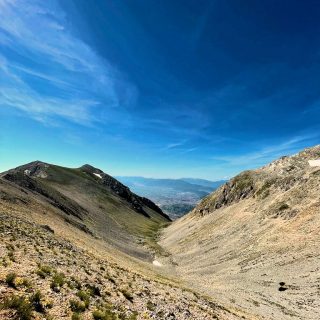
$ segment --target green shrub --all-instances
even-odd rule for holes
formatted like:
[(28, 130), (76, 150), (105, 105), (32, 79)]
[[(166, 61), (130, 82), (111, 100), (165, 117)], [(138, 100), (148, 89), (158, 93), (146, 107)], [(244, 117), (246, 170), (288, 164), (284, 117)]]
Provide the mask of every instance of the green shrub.
[(94, 311), (93, 311), (92, 315), (94, 319), (95, 320), (103, 320), (104, 318), (104, 313), (100, 310), (96, 310)]
[(6, 282), (9, 287), (16, 288), (15, 280), (17, 276), (15, 273), (10, 273), (8, 274), (7, 274), (6, 278)]
[(12, 309), (16, 311), (16, 319), (23, 320), (31, 320), (32, 318), (33, 307), (31, 303), (26, 299), (23, 297), (16, 296), (12, 296), (10, 297), (5, 299), (3, 303), (0, 305), (0, 309)]
[(46, 278), (47, 276), (51, 275), (53, 271), (51, 267), (44, 265), (42, 266), (40, 266), (38, 270), (37, 269), (36, 274), (42, 278)]
[(95, 320), (117, 320), (119, 319), (118, 315), (108, 308), (104, 310), (97, 310), (93, 311), (92, 315), (94, 319)]
[(128, 291), (123, 289), (122, 291), (121, 289), (121, 291), (123, 295), (128, 301), (133, 302), (133, 297)]
[(155, 309), (155, 305), (149, 300), (147, 303), (147, 309), (151, 311), (154, 311)]
[(53, 277), (50, 286), (53, 291), (59, 292), (61, 287), (64, 285), (65, 281), (65, 275), (62, 273), (55, 273)]
[(31, 281), (25, 278), (23, 278), (22, 283), (21, 285), (27, 288), (31, 288), (32, 284)]
[(73, 299), (72, 299), (69, 301), (71, 310), (76, 313), (84, 312), (86, 308), (85, 303), (82, 301), (77, 300)]
[(90, 296), (89, 292), (83, 290), (79, 290), (76, 295), (80, 298), (80, 300), (84, 302), (85, 304), (86, 309), (89, 306), (90, 302)]
[(101, 296), (101, 293), (99, 287), (98, 287), (94, 285), (89, 285), (87, 286), (89, 290), (91, 296)]
[(45, 308), (42, 302), (42, 295), (40, 291), (38, 290), (29, 298), (31, 299), (29, 299), (33, 306), (36, 312), (43, 313), (45, 310)]
[(15, 262), (16, 261), (14, 256), (14, 252), (10, 250), (8, 253), (8, 258), (9, 256), (10, 261)]
[(82, 319), (79, 313), (75, 312), (72, 314), (71, 320), (81, 320)]
[(281, 211), (285, 210), (289, 208), (289, 205), (285, 203), (282, 203), (278, 208), (279, 211)]
[(138, 312), (137, 311), (133, 311), (133, 313), (125, 319), (129, 320), (137, 320), (138, 318)]

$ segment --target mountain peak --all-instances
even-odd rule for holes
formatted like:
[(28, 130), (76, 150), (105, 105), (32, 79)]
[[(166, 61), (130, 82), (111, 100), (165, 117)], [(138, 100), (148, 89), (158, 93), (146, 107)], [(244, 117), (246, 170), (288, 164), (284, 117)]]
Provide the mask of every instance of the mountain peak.
[(207, 197), (195, 208), (194, 213), (200, 213), (200, 215), (204, 215), (226, 206), (234, 204), (242, 200), (252, 198), (257, 198), (264, 200), (270, 196), (274, 197), (278, 197), (282, 192), (286, 192), (295, 187), (303, 186), (307, 179), (313, 178), (313, 173), (316, 169), (310, 166), (309, 161), (319, 159), (320, 157), (320, 145), (305, 149), (298, 153), (291, 156), (283, 156), (276, 160), (258, 169), (245, 171), (231, 179), (214, 192)]

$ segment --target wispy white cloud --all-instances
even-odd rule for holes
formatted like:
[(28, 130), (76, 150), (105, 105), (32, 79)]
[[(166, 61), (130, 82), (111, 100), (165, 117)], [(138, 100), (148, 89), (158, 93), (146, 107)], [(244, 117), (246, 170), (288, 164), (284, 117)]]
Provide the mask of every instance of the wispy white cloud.
[(175, 148), (183, 146), (185, 143), (185, 141), (180, 141), (182, 142), (177, 142), (168, 144), (165, 148), (166, 150), (175, 149)]
[(303, 135), (296, 136), (287, 140), (275, 145), (275, 144), (261, 148), (257, 151), (244, 154), (229, 156), (214, 156), (210, 159), (220, 162), (229, 166), (241, 167), (242, 166), (247, 166), (251, 167), (263, 165), (281, 156), (293, 153), (299, 150), (303, 147), (310, 141), (310, 142), (317, 138), (319, 138), (319, 134), (305, 134)]
[(72, 32), (65, 15), (55, 0), (44, 1), (32, 0), (0, 0), (0, 43), (2, 47), (0, 51), (0, 70), (2, 74), (0, 78), (0, 105), (20, 110), (38, 120), (43, 121), (53, 116), (84, 124), (91, 124), (99, 119), (99, 115), (111, 115), (112, 110), (135, 100), (137, 93), (135, 87), (126, 81), (117, 70)]

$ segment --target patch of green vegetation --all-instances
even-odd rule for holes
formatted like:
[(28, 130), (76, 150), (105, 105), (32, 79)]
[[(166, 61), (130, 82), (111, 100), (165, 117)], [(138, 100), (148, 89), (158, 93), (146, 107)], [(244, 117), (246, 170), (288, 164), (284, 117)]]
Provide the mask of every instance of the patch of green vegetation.
[(153, 304), (149, 299), (146, 305), (147, 309), (150, 311), (154, 311), (155, 309), (155, 304)]
[(76, 312), (75, 311), (72, 315), (71, 320), (81, 320), (82, 318), (80, 314)]
[(70, 301), (69, 300), (70, 308), (73, 312), (78, 313), (84, 312), (86, 310), (86, 306), (84, 302), (80, 300), (72, 299)]
[(49, 266), (45, 265), (40, 265), (37, 271), (36, 272), (37, 275), (44, 279), (45, 278), (53, 273), (53, 269)]
[(45, 312), (45, 308), (42, 302), (42, 298), (43, 298), (41, 293), (38, 289), (29, 299), (33, 306), (35, 310), (36, 311), (40, 313), (44, 313)]
[(268, 179), (256, 193), (256, 195), (261, 197), (263, 199), (267, 197), (270, 193), (269, 189), (276, 181), (276, 179), (274, 178), (270, 179)]
[(101, 293), (99, 287), (98, 287), (95, 285), (89, 285), (91, 284), (87, 285), (88, 290), (90, 294), (92, 297), (95, 296), (101, 296)]
[(137, 311), (133, 311), (133, 313), (127, 317), (127, 320), (137, 320), (138, 318), (138, 312)]
[(61, 287), (63, 286), (66, 280), (65, 279), (65, 275), (62, 273), (55, 273), (52, 278), (51, 285), (50, 283), (50, 288), (54, 291), (59, 292)]
[(76, 289), (80, 290), (82, 286), (81, 285), (80, 281), (73, 276), (72, 276), (70, 280), (67, 281), (67, 284), (70, 289)]
[(78, 298), (83, 302), (84, 302), (86, 308), (88, 308), (88, 307), (90, 303), (90, 298), (91, 294), (87, 291), (81, 290), (79, 290), (76, 295), (77, 295)]
[(95, 320), (102, 320), (104, 319), (104, 315), (103, 311), (99, 310), (94, 310), (96, 311), (93, 311), (92, 315)]
[(105, 306), (105, 308), (95, 310), (92, 314), (94, 320), (113, 320), (124, 319), (124, 317), (120, 315), (119, 315), (112, 310), (112, 305), (109, 305), (109, 304)]
[(161, 230), (170, 224), (171, 223), (162, 223), (160, 224), (154, 224), (143, 230), (141, 230), (141, 233), (144, 237), (144, 244), (148, 246), (154, 253), (155, 255), (164, 256), (169, 256), (169, 253), (162, 248), (158, 243), (160, 232)]
[(123, 289), (121, 290), (120, 290), (123, 295), (128, 301), (133, 302), (133, 297), (127, 290)]
[(6, 275), (6, 282), (9, 287), (16, 288), (16, 284), (15, 282), (17, 275), (14, 273), (10, 273)]
[(283, 211), (287, 209), (289, 209), (289, 205), (285, 203), (281, 203), (278, 208), (279, 211)]
[(250, 171), (246, 171), (236, 176), (233, 180), (234, 185), (235, 183), (235, 190), (238, 192), (242, 192), (248, 188), (253, 187), (253, 179), (252, 174)]
[(20, 320), (30, 320), (32, 319), (33, 307), (29, 300), (24, 297), (20, 296), (17, 296), (13, 295), (13, 296), (6, 298), (0, 306), (0, 309), (4, 310), (11, 309), (15, 310), (15, 319)]

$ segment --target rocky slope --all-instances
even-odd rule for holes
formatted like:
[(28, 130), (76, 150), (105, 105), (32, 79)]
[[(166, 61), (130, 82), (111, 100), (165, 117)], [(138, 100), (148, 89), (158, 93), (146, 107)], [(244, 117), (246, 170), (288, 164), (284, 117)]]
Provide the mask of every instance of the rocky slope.
[(259, 169), (244, 172), (232, 179), (202, 201), (193, 211), (164, 230), (160, 244), (172, 254), (168, 262), (176, 266), (176, 271), (193, 286), (212, 296), (219, 296), (223, 302), (242, 308), (262, 319), (319, 319), (320, 302), (320, 280), (319, 275), (320, 249), (320, 167), (311, 167), (307, 161), (320, 158), (320, 145), (305, 150), (294, 156), (283, 157)]
[(164, 279), (145, 276), (127, 267), (106, 259), (101, 255), (96, 255), (78, 247), (54, 234), (50, 228), (32, 223), (16, 217), (9, 213), (0, 212), (0, 316), (3, 320), (16, 319), (24, 320), (39, 319), (88, 319), (103, 320), (168, 319), (238, 319), (233, 314), (208, 299), (203, 298), (197, 294), (184, 290)]
[(69, 169), (37, 162), (5, 172), (0, 180), (0, 319), (30, 320), (35, 319), (109, 320), (160, 319), (239, 319), (242, 313), (234, 308), (226, 308), (209, 298), (200, 295), (184, 287), (183, 283), (171, 275), (161, 272), (162, 268), (152, 264), (153, 255), (158, 249), (154, 237), (161, 226), (169, 220), (149, 201), (130, 193), (129, 189), (124, 186), (111, 177), (94, 168), (86, 166), (78, 169)]

